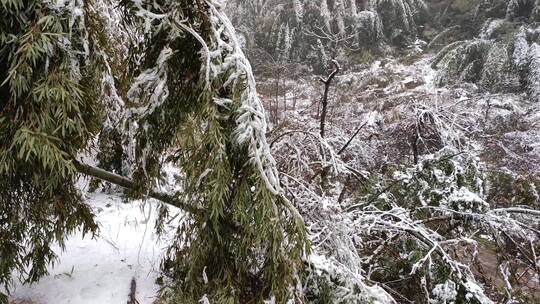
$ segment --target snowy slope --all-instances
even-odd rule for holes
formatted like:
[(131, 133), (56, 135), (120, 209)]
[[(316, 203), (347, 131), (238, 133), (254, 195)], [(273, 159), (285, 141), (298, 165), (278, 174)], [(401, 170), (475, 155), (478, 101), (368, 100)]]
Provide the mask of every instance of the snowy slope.
[(154, 201), (138, 201), (126, 203), (118, 196), (101, 193), (87, 194), (88, 202), (96, 212), (98, 221), (100, 225), (100, 234), (95, 240), (88, 236), (82, 238), (80, 234), (73, 235), (66, 243), (66, 250), (62, 253), (58, 247), (59, 263), (50, 268), (50, 275), (30, 286), (17, 285), (12, 295), (14, 303), (27, 299), (36, 304), (59, 304), (126, 303), (130, 289), (130, 284), (133, 277), (136, 281), (136, 297), (140, 304), (152, 303), (158, 287), (155, 283), (159, 268), (160, 256), (166, 243), (164, 239), (159, 241), (153, 230), (156, 214), (156, 205)]

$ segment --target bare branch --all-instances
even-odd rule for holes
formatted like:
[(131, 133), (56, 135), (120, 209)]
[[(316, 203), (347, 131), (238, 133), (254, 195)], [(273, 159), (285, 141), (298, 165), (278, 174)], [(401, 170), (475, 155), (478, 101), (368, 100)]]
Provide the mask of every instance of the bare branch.
[[(77, 170), (77, 171), (85, 175), (100, 179), (109, 182), (127, 189), (133, 189), (135, 185), (133, 181), (127, 178), (91, 165), (82, 163), (77, 160), (72, 160)], [(155, 199), (172, 206), (179, 208), (192, 214), (200, 214), (203, 212), (195, 207), (187, 204), (177, 198), (177, 196), (153, 190), (150, 190), (147, 196)]]
[(337, 60), (333, 59), (332, 62), (334, 69), (326, 79), (320, 79), (320, 81), (324, 83), (324, 92), (322, 100), (322, 109), (320, 121), (320, 133), (322, 138), (324, 138), (325, 132), (325, 124), (327, 113), (328, 99), (328, 95), (331, 83), (334, 78), (340, 71), (340, 66)]

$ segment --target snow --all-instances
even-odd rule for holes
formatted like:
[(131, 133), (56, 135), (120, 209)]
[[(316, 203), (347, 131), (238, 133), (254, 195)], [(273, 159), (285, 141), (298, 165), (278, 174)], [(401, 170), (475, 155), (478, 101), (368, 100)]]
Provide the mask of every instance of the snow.
[(454, 303), (458, 293), (457, 292), (455, 283), (452, 281), (448, 281), (443, 284), (437, 284), (433, 290), (433, 295), (436, 296), (437, 300), (432, 303)]
[(540, 101), (540, 47), (537, 43), (533, 43), (530, 47), (529, 51), (530, 61), (530, 65), (529, 69), (530, 69), (529, 77), (528, 82), (529, 80), (529, 88), (531, 96), (534, 101)]
[(140, 95), (145, 93), (150, 95), (148, 106), (143, 106), (137, 109), (131, 111), (134, 113), (151, 113), (163, 103), (167, 98), (169, 94), (169, 91), (167, 87), (167, 62), (173, 54), (172, 48), (165, 47), (161, 52), (158, 58), (156, 67), (147, 70), (140, 74), (135, 80), (128, 92), (127, 95), (129, 99), (137, 103), (140, 101)]
[(487, 23), (482, 30), (480, 34), (480, 38), (485, 39), (490, 39), (499, 28), (504, 25), (505, 20), (503, 19), (496, 19)]
[(464, 285), (467, 291), (466, 298), (468, 300), (474, 298), (481, 304), (490, 304), (495, 303), (492, 301), (483, 294), (482, 289), (477, 283), (471, 281), (467, 281)]
[[(494, 95), (482, 92), (473, 84), (460, 84), (459, 88), (436, 86), (438, 72), (431, 67), (433, 54), (425, 54), (412, 65), (390, 58), (363, 65), (361, 71), (347, 70), (336, 78), (334, 98), (338, 102), (328, 126), (330, 137), (322, 139), (315, 131), (319, 121), (308, 115), (317, 91), (308, 80), (284, 80), (285, 86), (296, 91), (283, 93), (286, 99), (300, 98), (294, 109), (284, 110), (281, 115), (299, 128), (298, 137), (290, 136), (276, 143), (274, 154), (280, 164), (290, 165), (280, 173), (282, 181), (287, 184), (306, 218), (315, 250), (307, 259), (319, 273), (346, 280), (345, 288), (360, 288), (366, 297), (372, 296), (382, 303), (391, 303), (390, 296), (371, 276), (371, 267), (379, 267), (373, 260), (384, 255), (379, 247), (373, 254), (363, 248), (378, 241), (372, 237), (382, 233), (399, 237), (412, 231), (413, 237), (429, 253), (414, 265), (413, 272), (425, 271), (422, 283), (430, 303), (450, 303), (456, 298), (458, 286), (466, 289), (467, 299), (477, 298), (481, 303), (493, 303), (483, 294), (483, 287), (474, 281), (465, 266), (445, 253), (451, 245), (470, 240), (468, 235), (442, 235), (417, 221), (410, 210), (392, 206), (392, 210), (380, 210), (374, 205), (358, 203), (351, 213), (343, 211), (349, 202), (336, 203), (341, 181), (332, 181), (332, 190), (322, 194), (309, 182), (304, 182), (303, 176), (313, 176), (310, 166), (314, 164), (344, 168), (348, 166), (365, 176), (369, 175), (364, 169), (373, 168), (380, 159), (392, 164), (392, 153), (404, 152), (382, 149), (390, 142), (379, 139), (394, 125), (409, 120), (416, 126), (425, 124), (434, 125), (444, 146), (459, 146), (459, 139), (464, 138), (478, 126), (476, 120), (488, 120), (488, 111), (493, 120), (513, 114), (526, 115), (526, 105), (518, 103), (523, 98), (513, 94)], [(20, 299), (30, 299), (36, 303), (125, 303), (132, 277), (137, 281), (137, 299), (141, 304), (152, 303), (158, 287), (155, 283), (161, 254), (167, 242), (158, 240), (152, 228), (156, 213), (152, 201), (123, 203), (120, 196), (100, 193), (88, 195), (88, 203), (95, 209), (101, 225), (101, 236), (95, 240), (75, 234), (67, 243), (65, 252), (59, 254), (59, 262), (49, 276), (33, 286), (17, 286), (13, 296)], [(234, 38), (232, 26), (226, 16), (219, 13), (217, 1), (207, 0), (212, 9), (210, 20), (216, 28), (212, 41), (205, 42), (186, 22), (175, 25), (195, 36), (201, 43), (201, 56), (207, 63), (203, 66), (207, 84), (210, 78), (226, 76), (225, 87), (244, 82), (247, 87), (236, 116), (238, 127), (235, 133), (237, 143), (249, 145), (250, 156), (272, 191), (280, 193), (276, 163), (266, 142), (265, 112), (255, 89), (255, 80), (249, 64), (242, 53), (245, 43)], [(507, 223), (511, 210), (485, 211), (489, 206), (483, 198), (481, 187), (456, 187), (457, 174), (466, 173), (456, 149), (448, 160), (455, 172), (449, 174), (436, 166), (429, 172), (443, 187), (432, 189), (426, 180), (415, 181), (418, 172), (435, 163), (434, 153), (420, 156), (420, 163), (409, 170), (395, 171), (391, 177), (403, 184), (418, 182), (420, 203), (443, 214), (464, 215), (487, 226), (510, 232), (521, 229), (517, 221)], [(152, 112), (167, 96), (167, 65), (173, 50), (167, 47), (162, 50), (155, 68), (142, 71), (128, 93), (134, 102), (144, 93), (150, 96), (150, 104), (136, 110)], [(532, 60), (531, 88), (537, 99), (540, 75), (540, 47), (535, 43), (529, 46), (523, 28), (516, 40), (512, 59), (516, 66), (525, 66)], [(539, 155), (540, 145), (534, 140), (539, 133), (517, 131), (505, 133), (505, 138), (522, 140), (532, 152), (519, 152), (519, 156)], [(424, 279), (431, 274), (432, 262), (446, 265), (459, 274), (445, 282), (430, 282), (431, 295)], [(365, 121), (366, 126), (351, 145), (343, 159), (333, 152), (350, 137), (351, 127)], [(289, 53), (294, 28), (284, 23), (279, 32), (283, 54)], [(370, 10), (358, 13), (359, 23), (380, 23), (378, 15)], [(428, 204), (427, 191), (445, 197), (437, 207)], [(396, 201), (391, 192), (383, 192), (376, 199), (390, 205)], [(134, 0), (147, 20), (170, 17), (163, 15), (152, 15), (141, 8), (141, 1)], [(215, 104), (225, 107), (238, 101), (228, 98), (214, 98)], [(489, 24), (484, 39), (495, 33), (500, 24), (497, 20)], [(413, 260), (413, 253), (399, 248), (398, 255), (401, 260)], [(301, 1), (295, 0), (297, 19), (303, 18)], [(530, 111), (532, 120), (540, 120), (540, 111)], [(495, 241), (495, 235), (481, 233), (480, 238)], [(326, 56), (321, 40), (317, 39), (318, 49)], [(213, 169), (209, 168), (200, 175), (199, 182)], [(109, 73), (104, 75), (104, 83), (113, 81)], [(483, 149), (482, 143), (473, 143), (477, 151)], [(198, 302), (210, 303), (205, 294)], [(423, 48), (426, 44), (418, 39), (415, 43)], [(335, 169), (331, 173), (336, 176), (344, 170)], [(279, 153), (290, 146), (289, 154)], [(412, 90), (402, 83), (413, 83)], [(257, 187), (251, 186), (249, 191), (256, 193)], [(206, 273), (203, 269), (202, 278), (207, 281)], [(371, 265), (368, 272), (363, 265)], [(488, 107), (484, 116), (484, 103)], [(175, 179), (170, 175), (170, 185)], [(448, 208), (448, 203), (458, 208)], [(271, 298), (267, 303), (276, 303)]]
[(354, 296), (350, 295), (353, 302), (363, 303), (364, 302), (376, 304), (389, 304), (396, 303), (388, 293), (381, 287), (377, 285), (369, 286), (365, 284), (363, 276), (350, 267), (347, 266), (332, 258), (328, 258), (325, 256), (314, 253), (311, 253), (307, 258), (319, 275), (326, 273), (330, 278), (343, 277), (346, 287), (341, 289), (340, 292), (346, 292), (348, 288), (349, 290), (360, 289), (361, 291), (356, 299)]
[(153, 304), (158, 287), (155, 282), (159, 272), (159, 264), (168, 236), (164, 236), (160, 242), (153, 229), (157, 213), (155, 209), (158, 205), (153, 201), (137, 201), (125, 203), (118, 195), (101, 193), (87, 194), (87, 202), (95, 211), (100, 227), (99, 236), (93, 239), (89, 236), (82, 238), (80, 234), (75, 234), (66, 241), (66, 247), (63, 253), (57, 246), (55, 251), (58, 253), (59, 261), (54, 267), (49, 267), (50, 274), (35, 284), (24, 286), (17, 283), (12, 294), (13, 299), (29, 300), (36, 304), (60, 304), (123, 303), (127, 301), (132, 278), (136, 279), (136, 297), (140, 304)]
[(457, 191), (453, 192), (449, 198), (449, 201), (453, 202), (457, 202), (461, 201), (468, 202), (483, 204), (487, 203), (482, 199), (475, 193), (471, 192), (471, 191), (464, 187), (462, 187)]
[(299, 24), (302, 21), (304, 12), (303, 4), (299, 1), (301, 0), (293, 0), (294, 6), (294, 8), (296, 20)]
[(528, 61), (529, 46), (526, 37), (525, 29), (526, 28), (522, 27), (516, 36), (514, 44), (514, 51), (512, 56), (513, 58), (513, 62), (517, 67), (521, 69), (525, 67)]
[[(237, 39), (235, 34), (235, 30), (228, 17), (218, 9), (221, 4), (214, 1), (207, 1), (211, 13), (210, 18), (214, 23), (214, 27), (219, 30), (214, 31), (214, 43), (213, 50), (227, 49), (229, 52), (225, 56), (219, 70), (220, 73), (227, 73), (229, 67), (234, 67), (228, 81), (222, 85), (225, 87), (231, 82), (233, 86), (243, 81), (245, 76), (245, 86), (241, 98), (241, 104), (236, 113), (236, 127), (234, 135), (239, 146), (247, 145), (251, 161), (259, 171), (267, 187), (272, 193), (276, 194), (282, 191), (279, 182), (277, 167), (266, 139), (266, 133), (267, 127), (264, 109), (257, 95), (255, 80), (250, 63), (245, 56)], [(226, 33), (229, 39), (228, 42), (223, 41), (221, 37), (222, 33)]]

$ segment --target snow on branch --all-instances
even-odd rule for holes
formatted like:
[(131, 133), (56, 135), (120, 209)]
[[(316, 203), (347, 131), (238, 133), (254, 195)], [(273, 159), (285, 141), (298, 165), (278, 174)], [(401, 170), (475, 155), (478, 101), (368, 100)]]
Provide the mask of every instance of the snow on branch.
[[(270, 148), (266, 139), (266, 132), (267, 126), (263, 107), (257, 95), (255, 80), (250, 63), (245, 56), (237, 39), (234, 28), (226, 15), (219, 9), (222, 4), (214, 0), (208, 0), (204, 2), (209, 6), (211, 15), (210, 20), (213, 24), (213, 45), (209, 46), (211, 56), (225, 55), (220, 66), (212, 66), (212, 70), (217, 74), (232, 67), (233, 74), (228, 79), (226, 85), (229, 83), (244, 82), (244, 89), (240, 96), (241, 104), (237, 111), (235, 136), (238, 144), (242, 145), (247, 144), (251, 161), (258, 169), (269, 190), (275, 194), (282, 193), (275, 161), (270, 152)], [(221, 54), (218, 50), (223, 50), (227, 54)]]

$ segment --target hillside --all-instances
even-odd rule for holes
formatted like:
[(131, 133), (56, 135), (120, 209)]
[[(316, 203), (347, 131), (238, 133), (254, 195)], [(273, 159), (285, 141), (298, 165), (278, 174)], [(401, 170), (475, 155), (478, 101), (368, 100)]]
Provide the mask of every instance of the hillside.
[(82, 304), (126, 302), (130, 304), (294, 304), (411, 304), (540, 304), (540, 0), (147, 0), (38, 1), (0, 0), (0, 174), (0, 304)]

